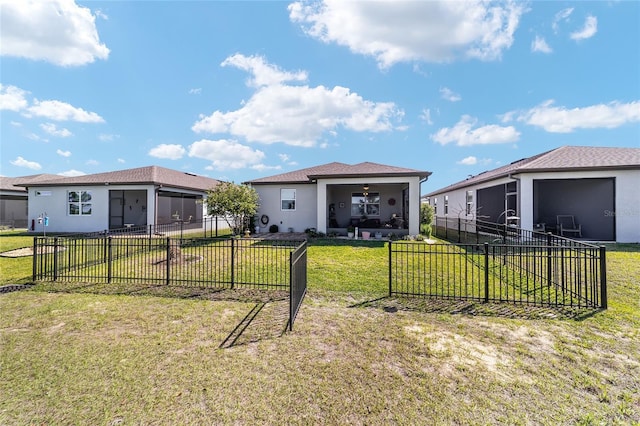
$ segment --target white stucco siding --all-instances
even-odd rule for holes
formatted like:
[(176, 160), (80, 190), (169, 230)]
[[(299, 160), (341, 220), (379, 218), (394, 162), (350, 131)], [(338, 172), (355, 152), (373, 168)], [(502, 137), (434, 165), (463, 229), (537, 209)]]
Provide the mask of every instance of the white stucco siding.
[[(270, 226), (274, 224), (278, 226), (280, 232), (287, 232), (289, 228), (293, 228), (293, 232), (303, 232), (308, 228), (312, 228), (316, 227), (316, 208), (317, 210), (316, 198), (317, 190), (316, 185), (308, 184), (279, 184), (277, 185), (255, 185), (254, 187), (258, 193), (260, 198), (260, 205), (257, 215), (259, 218), (266, 214), (269, 218), (268, 224), (264, 225), (258, 220), (257, 225), (260, 226), (260, 232), (268, 232)], [(281, 205), (281, 189), (295, 189), (296, 195), (295, 210), (282, 210)]]
[[(28, 216), (29, 216), (28, 224), (30, 227), (33, 219), (36, 223), (35, 232), (43, 232), (43, 225), (37, 223), (38, 216), (45, 215), (49, 217), (49, 225), (46, 229), (47, 232), (66, 233), (93, 232), (107, 230), (109, 226), (109, 190), (126, 190), (147, 191), (146, 207), (147, 223), (153, 223), (153, 218), (155, 214), (154, 187), (150, 185), (139, 186), (105, 185), (93, 186), (51, 187), (39, 187), (29, 188)], [(68, 191), (89, 191), (91, 195), (91, 214), (85, 215), (69, 215)]]
[(521, 181), (521, 226), (525, 229), (533, 230), (533, 205), (534, 201), (533, 184), (534, 180), (559, 179), (615, 178), (615, 212), (603, 211), (602, 215), (614, 215), (616, 220), (616, 242), (625, 243), (635, 243), (640, 242), (640, 192), (637, 188), (640, 184), (640, 170), (622, 170), (608, 171), (597, 171), (554, 172), (540, 173), (528, 173), (519, 176)]
[[(59, 187), (29, 188), (29, 224), (36, 219), (35, 232), (43, 232), (43, 224), (38, 224), (37, 218), (43, 214), (49, 217), (47, 232), (65, 233), (90, 232), (108, 229), (108, 191), (103, 187), (83, 186), (81, 187)], [(91, 215), (68, 215), (68, 193), (70, 191), (91, 191)]]

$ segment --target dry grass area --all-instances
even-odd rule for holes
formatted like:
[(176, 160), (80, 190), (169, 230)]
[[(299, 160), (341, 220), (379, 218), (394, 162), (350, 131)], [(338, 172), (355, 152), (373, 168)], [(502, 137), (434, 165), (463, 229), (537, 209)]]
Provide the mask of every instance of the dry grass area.
[[(640, 421), (640, 249), (632, 247), (608, 253), (610, 309), (602, 312), (576, 312), (439, 301), (419, 301), (384, 298), (384, 286), (366, 291), (366, 280), (377, 282), (373, 275), (360, 281), (354, 275), (340, 292), (339, 269), (331, 266), (346, 253), (333, 247), (310, 246), (310, 267), (327, 266), (326, 283), (321, 270), (310, 270), (309, 291), (292, 331), (285, 333), (288, 306), (283, 294), (189, 290), (163, 287), (55, 286), (39, 284), (28, 290), (0, 295), (0, 424), (389, 424), (594, 424), (634, 425)], [(386, 254), (385, 247), (370, 250), (345, 248), (369, 257)]]

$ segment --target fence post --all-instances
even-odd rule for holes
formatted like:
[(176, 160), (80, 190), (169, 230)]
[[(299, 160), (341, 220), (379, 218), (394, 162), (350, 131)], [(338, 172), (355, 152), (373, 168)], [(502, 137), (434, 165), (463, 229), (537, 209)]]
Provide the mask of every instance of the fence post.
[(551, 247), (552, 241), (552, 235), (550, 231), (548, 234), (547, 232), (547, 283), (548, 287), (551, 287), (552, 281), (552, 245)]
[(484, 246), (484, 260), (485, 270), (484, 272), (485, 278), (484, 282), (485, 286), (485, 293), (484, 302), (488, 304), (489, 298), (489, 243), (485, 241)]
[(601, 306), (604, 310), (608, 308), (607, 293), (607, 285), (606, 262), (606, 246), (600, 246), (600, 278)]
[(38, 248), (37, 237), (34, 237), (33, 248), (32, 272), (32, 281), (34, 282), (36, 281), (37, 267), (37, 260)]
[(231, 240), (231, 286), (232, 290), (234, 288), (235, 272), (235, 238), (232, 237)]
[(184, 223), (182, 220), (180, 223), (180, 243), (182, 244), (183, 239), (183, 235)]
[(457, 218), (458, 232), (458, 243), (461, 243), (461, 218), (459, 217)]
[(388, 276), (389, 288), (389, 297), (391, 297), (392, 293), (392, 249), (393, 241), (390, 240), (388, 246), (388, 258), (389, 264)]
[(170, 256), (171, 246), (171, 238), (167, 236), (166, 241), (166, 276), (165, 285), (169, 286), (170, 280), (170, 266), (171, 260)]
[(152, 226), (154, 226), (150, 224), (149, 226), (148, 224), (149, 229), (148, 236), (148, 250), (150, 253), (152, 246)]
[(107, 283), (111, 283), (112, 275), (112, 237), (110, 236), (108, 237), (107, 258), (107, 272), (108, 274), (107, 279)]
[(58, 237), (54, 238), (54, 250), (53, 254), (54, 272), (54, 281), (58, 280), (57, 279), (58, 273)]

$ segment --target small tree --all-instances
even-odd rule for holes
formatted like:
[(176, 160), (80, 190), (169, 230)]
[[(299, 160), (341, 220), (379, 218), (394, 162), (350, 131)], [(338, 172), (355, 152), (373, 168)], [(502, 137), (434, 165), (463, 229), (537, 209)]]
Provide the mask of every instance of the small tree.
[(257, 192), (252, 188), (246, 185), (239, 185), (228, 182), (222, 182), (212, 189), (207, 191), (207, 199), (206, 199), (208, 214), (223, 217), (233, 231), (234, 235), (240, 235), (244, 228), (248, 227), (249, 219), (255, 215), (259, 206), (259, 197)]
[(421, 203), (420, 208), (420, 223), (421, 231), (423, 228), (425, 233), (427, 237), (431, 236), (433, 218), (434, 214), (433, 207), (426, 203)]

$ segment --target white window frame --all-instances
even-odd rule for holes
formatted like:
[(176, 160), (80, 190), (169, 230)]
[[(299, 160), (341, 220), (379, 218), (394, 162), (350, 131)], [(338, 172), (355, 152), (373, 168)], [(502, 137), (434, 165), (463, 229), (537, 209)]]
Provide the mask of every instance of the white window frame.
[[(92, 197), (92, 191), (86, 190), (67, 190), (67, 216), (88, 216), (92, 215), (92, 206), (93, 202)], [(77, 213), (72, 212), (72, 206), (75, 206)]]
[(448, 215), (449, 210), (448, 199), (448, 195), (445, 195), (444, 198), (444, 215)]
[[(380, 193), (376, 192), (355, 192), (351, 194), (351, 217), (360, 217), (364, 216), (369, 217), (380, 217), (380, 199), (381, 201)], [(353, 201), (358, 198), (358, 203)]]
[[(296, 211), (296, 189), (286, 188), (281, 188), (280, 193), (280, 203), (281, 211)], [(287, 202), (286, 207), (284, 206)]]
[(468, 215), (472, 215), (473, 203), (474, 193), (473, 195), (473, 190), (469, 190), (467, 191), (466, 192), (466, 214)]

